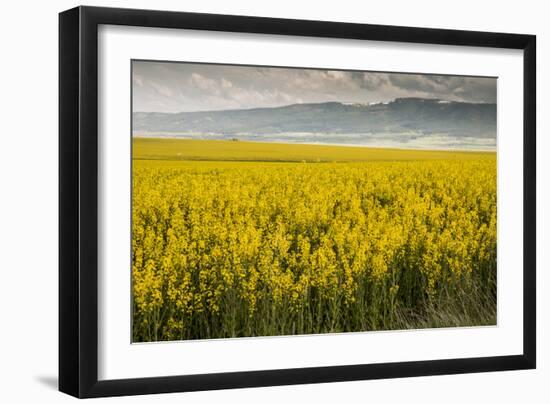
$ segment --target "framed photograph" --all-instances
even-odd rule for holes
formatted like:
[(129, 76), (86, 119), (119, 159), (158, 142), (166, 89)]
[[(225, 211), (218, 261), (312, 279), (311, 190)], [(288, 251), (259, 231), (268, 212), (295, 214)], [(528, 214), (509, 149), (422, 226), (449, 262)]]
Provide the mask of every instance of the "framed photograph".
[(59, 390), (79, 398), (526, 369), (536, 367), (535, 213), (536, 39), (527, 35), (173, 12), (80, 7), (59, 14), (59, 143), (60, 147)]

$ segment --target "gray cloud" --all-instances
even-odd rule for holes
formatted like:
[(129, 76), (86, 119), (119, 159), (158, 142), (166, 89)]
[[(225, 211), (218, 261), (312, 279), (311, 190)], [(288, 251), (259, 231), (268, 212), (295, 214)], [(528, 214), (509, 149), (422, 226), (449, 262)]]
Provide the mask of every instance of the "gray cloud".
[(458, 76), (420, 75), (398, 74), (390, 74), (388, 77), (392, 85), (406, 91), (414, 93), (415, 95), (428, 97), (441, 98), (449, 100), (479, 102), (496, 102), (496, 80), (492, 78), (477, 78)]
[(137, 61), (133, 63), (133, 111), (171, 112), (282, 106), (295, 103), (309, 103), (331, 101), (367, 103), (378, 102), (387, 102), (399, 97), (416, 97), (437, 98), (445, 100), (476, 102), (496, 102), (496, 78), (369, 72), (330, 70), (277, 68), (245, 66)]

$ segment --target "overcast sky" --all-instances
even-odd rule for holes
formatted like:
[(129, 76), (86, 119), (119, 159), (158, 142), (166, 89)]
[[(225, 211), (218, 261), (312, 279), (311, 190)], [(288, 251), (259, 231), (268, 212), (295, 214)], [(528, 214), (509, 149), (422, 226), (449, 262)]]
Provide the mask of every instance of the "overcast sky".
[(311, 103), (331, 101), (367, 103), (378, 102), (387, 102), (399, 97), (416, 97), (435, 98), (452, 101), (483, 102), (496, 102), (496, 79), (474, 77), (340, 71), (331, 70), (298, 69), (180, 63), (152, 62), (133, 61), (133, 112), (176, 112), (271, 107), (300, 103)]

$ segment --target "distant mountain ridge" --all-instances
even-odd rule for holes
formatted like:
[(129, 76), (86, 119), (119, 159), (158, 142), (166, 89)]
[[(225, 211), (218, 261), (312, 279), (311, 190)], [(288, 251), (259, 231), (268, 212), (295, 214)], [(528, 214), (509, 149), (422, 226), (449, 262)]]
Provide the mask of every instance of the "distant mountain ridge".
[(387, 134), (414, 133), (420, 135), (442, 135), (457, 138), (466, 137), (488, 139), (496, 138), (496, 104), (484, 103), (471, 103), (419, 98), (399, 98), (387, 103), (367, 104), (334, 102), (295, 104), (280, 107), (175, 113), (137, 112), (133, 113), (133, 130), (135, 134), (173, 133), (182, 134), (217, 134), (231, 136), (254, 134), (257, 138), (285, 133), (305, 133), (330, 134), (332, 139), (336, 139), (338, 134), (346, 135), (353, 134)]

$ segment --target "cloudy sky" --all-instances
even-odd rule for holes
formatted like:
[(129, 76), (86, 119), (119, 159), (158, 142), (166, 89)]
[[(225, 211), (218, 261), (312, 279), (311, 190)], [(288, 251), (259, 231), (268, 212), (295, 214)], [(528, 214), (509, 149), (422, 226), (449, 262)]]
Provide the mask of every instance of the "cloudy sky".
[(496, 79), (475, 77), (340, 71), (334, 70), (299, 69), (255, 67), (244, 66), (133, 61), (133, 112), (176, 112), (271, 107), (300, 103), (310, 103), (332, 101), (366, 103), (390, 101), (399, 97), (414, 97), (435, 98), (452, 101), (483, 102), (496, 103)]

